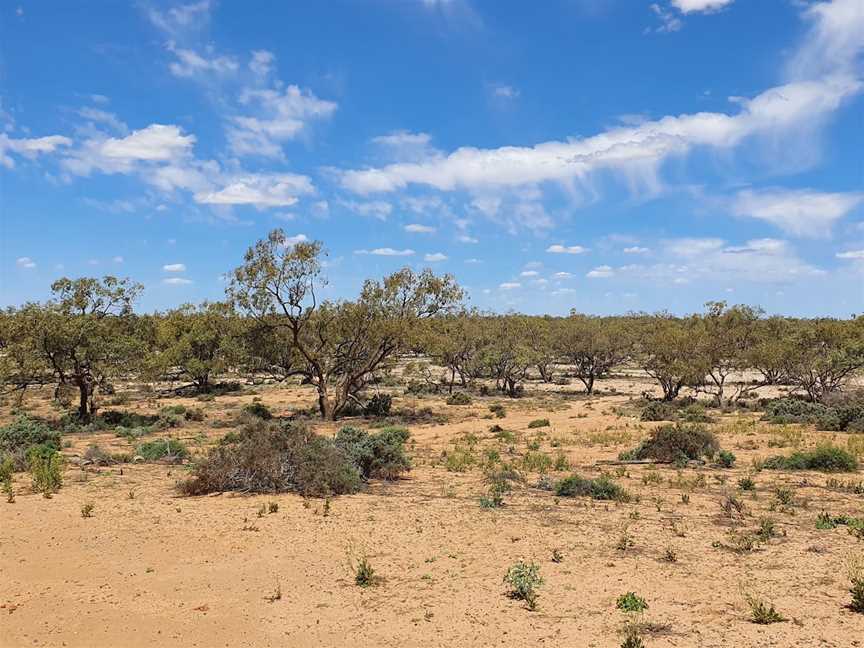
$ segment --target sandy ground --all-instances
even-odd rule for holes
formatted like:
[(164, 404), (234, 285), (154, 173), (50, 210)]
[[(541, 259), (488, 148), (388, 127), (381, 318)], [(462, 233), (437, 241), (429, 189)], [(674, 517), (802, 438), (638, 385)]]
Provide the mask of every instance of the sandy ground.
[[(626, 504), (564, 499), (533, 487), (539, 476), (531, 473), (498, 510), (481, 510), (478, 501), (485, 488), (480, 467), (452, 473), (442, 463), (440, 453), (476, 434), (475, 455), (493, 447), (510, 460), (526, 453), (528, 441), (539, 441), (542, 453), (564, 452), (578, 473), (597, 477), (602, 467), (595, 464), (637, 444), (652, 426), (612, 410), (651, 386), (636, 379), (618, 379), (600, 385), (607, 395), (587, 399), (574, 393), (577, 387), (551, 388), (519, 400), (477, 397), (469, 407), (447, 407), (439, 397), (414, 402), (448, 416), (447, 424), (411, 425), (414, 471), (397, 483), (374, 483), (366, 493), (332, 499), (325, 516), (325, 502), (292, 495), (179, 497), (173, 488), (184, 467), (142, 463), (86, 470), (71, 463), (91, 443), (129, 452), (129, 443), (110, 434), (71, 435), (64, 486), (51, 500), (30, 492), (27, 474), (17, 474), (15, 503), (0, 503), (0, 646), (201, 646), (463, 646), (524, 645), (618, 647), (626, 614), (615, 609), (616, 597), (630, 590), (642, 595), (650, 606), (642, 618), (646, 647), (703, 646), (864, 646), (864, 616), (850, 611), (845, 563), (864, 548), (843, 526), (826, 532), (814, 528), (819, 511), (864, 516), (864, 497), (826, 487), (825, 474), (757, 472), (755, 492), (737, 492), (736, 481), (750, 472), (753, 459), (791, 450), (767, 447), (770, 439), (808, 445), (833, 436), (845, 446), (847, 436), (767, 426), (751, 414), (726, 415), (713, 427), (723, 446), (737, 453), (738, 467), (731, 469), (628, 466), (615, 478), (640, 500)], [(227, 430), (211, 426), (254, 397), (249, 393), (200, 404), (191, 399), (136, 401), (122, 407), (154, 410), (171, 402), (202, 406), (208, 418), (177, 431), (198, 452)], [(521, 559), (538, 562), (543, 580), (536, 612), (507, 597), (502, 578), (510, 565)], [(755, 529), (764, 516), (774, 519), (780, 534), (753, 552), (738, 554), (726, 547), (729, 529)], [(254, 392), (279, 415), (312, 401), (310, 391), (297, 387), (257, 387)], [(769, 599), (788, 621), (765, 626), (750, 623), (744, 592)], [(366, 555), (382, 581), (365, 590), (355, 585), (350, 562)], [(746, 516), (732, 520), (721, 511), (719, 500), (736, 491), (746, 504)], [(494, 422), (518, 434), (512, 450), (488, 432)], [(779, 508), (772, 491), (779, 485), (794, 489), (793, 504)], [(507, 418), (490, 420), (487, 406), (498, 401), (507, 407)], [(41, 395), (27, 401), (33, 411), (51, 411)], [(529, 420), (548, 417), (552, 426), (529, 431)], [(277, 502), (279, 512), (258, 516), (260, 505)], [(616, 547), (625, 529), (633, 545), (622, 551)], [(94, 504), (93, 518), (81, 517), (82, 504)], [(677, 554), (677, 563), (663, 560), (667, 548)], [(691, 486), (698, 473), (704, 475), (704, 486)], [(550, 559), (556, 548), (564, 557), (560, 563)], [(861, 481), (861, 472), (841, 478)]]

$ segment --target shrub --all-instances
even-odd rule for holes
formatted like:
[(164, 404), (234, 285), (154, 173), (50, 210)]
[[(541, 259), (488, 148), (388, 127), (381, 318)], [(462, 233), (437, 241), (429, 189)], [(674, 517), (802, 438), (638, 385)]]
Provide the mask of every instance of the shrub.
[(29, 470), (31, 474), (34, 492), (41, 492), (45, 498), (50, 498), (53, 493), (58, 491), (62, 484), (62, 474), (63, 458), (53, 446), (45, 444), (31, 446), (27, 454)]
[(763, 420), (778, 424), (799, 423), (815, 423), (820, 417), (824, 416), (828, 408), (821, 404), (809, 402), (799, 398), (786, 397), (770, 401), (766, 405)]
[(470, 405), (472, 402), (470, 395), (464, 392), (455, 392), (447, 398), (446, 403), (447, 405), (458, 406)]
[(84, 461), (97, 466), (107, 466), (115, 463), (114, 458), (106, 452), (97, 444), (90, 444), (86, 450), (83, 456)]
[(91, 518), (95, 506), (91, 503), (84, 503), (81, 508), (81, 514), (82, 518)]
[(743, 477), (738, 480), (738, 486), (741, 490), (746, 491), (751, 491), (755, 490), (755, 482), (750, 475)]
[(679, 417), (682, 421), (690, 423), (709, 423), (713, 422), (713, 418), (707, 414), (705, 406), (700, 403), (693, 403), (680, 410)]
[(403, 473), (409, 471), (411, 467), (410, 461), (405, 452), (404, 445), (410, 436), (409, 431), (403, 427), (390, 426), (372, 434), (358, 428), (346, 426), (339, 430), (335, 438), (336, 447), (342, 449), (356, 467), (363, 479), (377, 478), (395, 480)]
[(777, 456), (771, 457), (762, 462), (762, 467), (766, 469), (785, 470), (811, 470), (825, 472), (854, 472), (859, 465), (854, 455), (843, 449), (829, 444), (822, 444), (812, 450), (795, 452), (788, 456)]
[(378, 581), (378, 578), (375, 574), (375, 570), (368, 561), (366, 557), (362, 557), (358, 562), (354, 570), (355, 574), (355, 583), (359, 586), (364, 588), (376, 585)]
[(552, 458), (541, 452), (534, 452), (532, 451), (525, 454), (522, 460), (522, 468), (527, 472), (532, 472), (543, 473), (548, 472), (552, 464)]
[(536, 419), (529, 422), (527, 427), (530, 429), (545, 427), (551, 426), (548, 419)]
[(650, 422), (661, 421), (674, 420), (676, 414), (675, 409), (672, 405), (666, 402), (656, 401), (651, 401), (641, 410), (640, 419), (643, 421), (652, 421)]
[(117, 427), (132, 428), (143, 427), (153, 425), (158, 420), (158, 416), (140, 414), (132, 412), (113, 410), (105, 410), (98, 415), (94, 421), (98, 427), (105, 428)]
[(298, 423), (280, 423), (259, 421), (246, 426), (240, 435), (228, 435), (192, 468), (192, 478), (181, 483), (178, 488), (185, 494), (196, 495), (222, 491), (273, 492), (295, 491), (307, 496), (321, 497), (356, 492), (361, 487), (361, 476), (358, 469), (344, 449), (337, 447), (333, 441), (313, 433)]
[(636, 448), (621, 455), (621, 459), (650, 459), (663, 462), (673, 462), (685, 460), (698, 460), (704, 456), (709, 458), (719, 451), (719, 445), (714, 434), (706, 430), (703, 425), (691, 424), (666, 424), (652, 431), (649, 437)]
[(852, 596), (852, 600), (849, 606), (849, 609), (860, 614), (864, 614), (864, 560), (859, 556), (857, 559), (853, 558), (850, 562), (848, 570), (851, 583), (849, 591)]
[(389, 415), (392, 404), (392, 397), (390, 394), (382, 393), (376, 393), (366, 404), (364, 408), (364, 414), (368, 416), (380, 417)]
[(253, 402), (244, 406), (242, 410), (244, 414), (263, 420), (269, 420), (273, 418), (272, 413), (268, 407), (262, 403), (258, 402)]
[(514, 599), (526, 601), (525, 602), (529, 610), (535, 610), (538, 596), (537, 589), (542, 585), (543, 581), (539, 573), (539, 566), (534, 563), (527, 563), (520, 561), (509, 568), (503, 580), (510, 586), (509, 596)]
[(494, 404), (489, 406), (489, 411), (494, 414), (496, 418), (506, 418), (506, 411), (505, 407), (501, 404)]
[(586, 479), (574, 473), (560, 481), (555, 487), (555, 494), (561, 497), (567, 497), (588, 496), (596, 500), (629, 501), (629, 494), (621, 487), (605, 475), (595, 479)]
[(717, 464), (725, 468), (730, 468), (734, 466), (736, 459), (735, 455), (730, 451), (725, 450), (721, 450), (717, 456)]
[(0, 428), (0, 459), (7, 455), (11, 459), (16, 470), (24, 470), (27, 466), (27, 458), (29, 450), (35, 446), (47, 446), (59, 451), (61, 444), (61, 436), (59, 432), (51, 429), (42, 422), (22, 415), (7, 425)]
[(136, 450), (137, 455), (148, 461), (168, 460), (169, 461), (180, 461), (188, 457), (189, 453), (185, 446), (178, 441), (168, 438), (149, 441), (138, 446)]
[(648, 605), (644, 598), (638, 595), (634, 592), (628, 592), (618, 597), (616, 604), (616, 608), (627, 613), (640, 613), (648, 609)]
[(773, 604), (762, 600), (752, 595), (747, 595), (745, 599), (750, 609), (750, 619), (753, 623), (765, 625), (784, 621), (786, 620), (781, 614), (777, 612)]

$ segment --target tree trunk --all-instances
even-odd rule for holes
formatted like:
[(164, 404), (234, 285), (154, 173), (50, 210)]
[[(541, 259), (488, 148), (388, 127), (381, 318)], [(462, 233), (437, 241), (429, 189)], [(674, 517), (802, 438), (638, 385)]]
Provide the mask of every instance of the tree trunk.
[(90, 423), (93, 408), (92, 393), (93, 391), (92, 386), (88, 380), (84, 379), (79, 379), (77, 383), (79, 390), (79, 403), (78, 414), (79, 420), (83, 423)]
[(585, 386), (587, 395), (593, 395), (594, 381), (595, 379), (593, 375), (590, 375), (586, 378), (582, 379), (583, 383)]

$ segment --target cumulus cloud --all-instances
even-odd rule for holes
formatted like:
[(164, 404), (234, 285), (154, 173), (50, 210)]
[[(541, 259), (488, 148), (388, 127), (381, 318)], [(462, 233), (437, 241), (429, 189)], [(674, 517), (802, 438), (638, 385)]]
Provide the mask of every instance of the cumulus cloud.
[(757, 191), (751, 190), (740, 191), (733, 200), (732, 208), (734, 215), (759, 219), (771, 223), (792, 236), (816, 238), (829, 236), (834, 223), (845, 216), (864, 201), (864, 192), (836, 193), (822, 192), (809, 189), (794, 189), (772, 188)]
[(219, 205), (250, 205), (260, 208), (289, 206), (297, 203), (299, 195), (314, 193), (314, 188), (310, 179), (306, 176), (288, 173), (261, 173), (259, 174), (248, 174), (230, 177), (225, 185), (219, 190), (195, 193), (194, 198), (197, 203)]
[(429, 226), (420, 224), (412, 223), (404, 226), (404, 231), (411, 233), (434, 233), (437, 228)]
[(170, 277), (162, 280), (162, 283), (168, 285), (188, 285), (193, 283), (193, 281), (189, 279), (180, 277)]
[(446, 255), (440, 252), (435, 252), (437, 253), (432, 253), (424, 255), (424, 261), (429, 262), (438, 262), (443, 261), (449, 259)]
[(354, 254), (364, 255), (389, 256), (410, 256), (415, 254), (415, 251), (411, 249), (404, 249), (400, 250), (388, 247), (383, 247), (370, 250), (356, 250)]
[(535, 277), (539, 276), (539, 272), (535, 270), (527, 270), (520, 273), (521, 278), (522, 277)]
[(499, 284), (499, 289), (508, 291), (517, 289), (521, 287), (521, 283), (517, 282), (506, 282)]
[(546, 252), (557, 254), (582, 254), (588, 251), (588, 248), (578, 245), (567, 246), (559, 244), (554, 244), (547, 247)]
[(128, 133), (128, 126), (113, 113), (100, 109), (89, 107), (82, 107), (77, 111), (78, 115), (94, 124), (102, 124), (106, 126), (117, 133), (124, 134)]
[(163, 265), (163, 271), (170, 272), (185, 272), (186, 268), (185, 264), (181, 263), (175, 263)]
[(353, 212), (363, 216), (370, 216), (382, 220), (386, 220), (388, 216), (392, 213), (393, 208), (391, 204), (385, 201), (372, 201), (362, 202), (350, 200), (340, 200), (338, 204)]
[(838, 253), (835, 255), (837, 259), (852, 260), (864, 260), (864, 248), (859, 250), (852, 250)]
[(10, 169), (14, 168), (15, 164), (12, 154), (29, 159), (33, 159), (40, 155), (49, 154), (61, 147), (66, 147), (72, 144), (72, 140), (66, 137), (57, 135), (35, 138), (23, 138), (17, 139), (9, 137), (6, 133), (0, 133), (0, 165)]
[(602, 265), (596, 267), (587, 273), (586, 277), (594, 279), (597, 278), (608, 278), (614, 276), (614, 271), (612, 267), (607, 265)]
[(719, 10), (732, 4), (733, 0), (670, 0), (671, 5), (680, 11), (685, 14), (699, 12), (711, 12)]
[(649, 248), (645, 247), (635, 246), (630, 246), (632, 247), (627, 247), (622, 250), (626, 254), (644, 254), (650, 252)]
[(16, 260), (16, 265), (21, 268), (31, 269), (36, 267), (36, 263), (29, 257), (21, 257)]

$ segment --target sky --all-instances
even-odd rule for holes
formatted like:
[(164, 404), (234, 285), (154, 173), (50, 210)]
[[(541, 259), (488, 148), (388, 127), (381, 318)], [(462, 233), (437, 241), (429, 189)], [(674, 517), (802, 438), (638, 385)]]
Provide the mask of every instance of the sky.
[(129, 276), (146, 287), (137, 307), (145, 312), (224, 296), (225, 274), (240, 264), (246, 248), (278, 226), (295, 241), (321, 240), (326, 250), (327, 297), (354, 298), (365, 278), (379, 278), (406, 265), (454, 274), (476, 307), (500, 312), (613, 314), (634, 311), (696, 312), (710, 299), (762, 306), (768, 313), (844, 317), (864, 311), (864, 0), (550, 0), (543, 2), (460, 0), (330, 0), (326, 2), (144, 1), (35, 2), (8, 0), (0, 5), (0, 306), (49, 298), (51, 282), (62, 276)]

